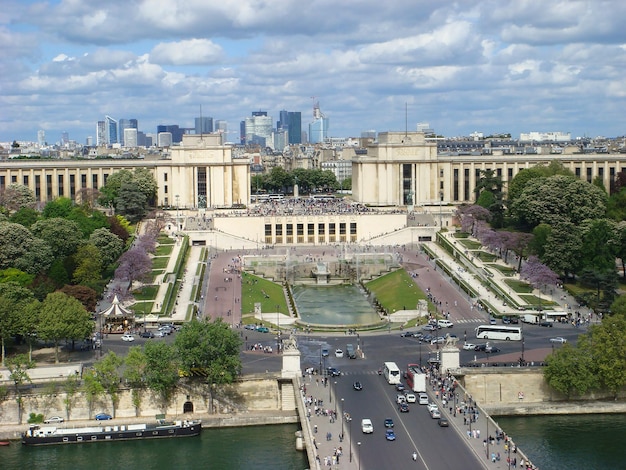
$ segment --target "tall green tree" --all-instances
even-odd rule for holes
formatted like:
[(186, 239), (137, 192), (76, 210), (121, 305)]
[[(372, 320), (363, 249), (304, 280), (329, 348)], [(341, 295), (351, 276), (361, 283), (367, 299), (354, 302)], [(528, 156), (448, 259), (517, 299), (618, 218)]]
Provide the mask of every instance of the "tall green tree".
[(131, 397), (136, 416), (139, 416), (142, 402), (142, 392), (146, 387), (145, 377), (147, 364), (147, 359), (142, 347), (136, 346), (130, 348), (124, 359), (124, 367), (123, 376), (125, 381), (131, 388)]
[(219, 384), (232, 383), (240, 374), (242, 366), (239, 353), (241, 345), (241, 340), (238, 334), (226, 323), (218, 319), (214, 321), (201, 321), (193, 320), (185, 324), (176, 336), (174, 344), (181, 362), (181, 370), (187, 374), (191, 375), (194, 369), (201, 370), (209, 384)]
[(102, 260), (103, 266), (107, 266), (116, 261), (123, 252), (124, 248), (124, 243), (120, 237), (116, 235), (106, 228), (98, 228), (89, 236), (89, 243), (93, 244), (99, 250)]
[(66, 197), (60, 197), (46, 203), (42, 212), (42, 216), (45, 218), (67, 218), (69, 215), (73, 207), (73, 203), (72, 200)]
[(156, 396), (162, 410), (165, 411), (170, 402), (179, 381), (179, 362), (174, 347), (167, 343), (159, 341), (160, 342), (149, 342), (145, 344), (144, 351), (146, 359), (145, 376), (144, 376), (146, 387), (152, 391)]
[(40, 338), (54, 343), (55, 355), (55, 363), (59, 363), (59, 343), (63, 340), (81, 340), (90, 336), (94, 329), (94, 325), (90, 315), (81, 303), (77, 299), (60, 292), (56, 292), (48, 294), (42, 305), (41, 320), (38, 332)]
[(50, 266), (54, 258), (50, 247), (42, 240), (33, 236), (31, 232), (22, 225), (6, 222), (0, 222), (0, 269), (13, 268), (19, 269), (30, 274), (37, 274), (46, 271)]
[(97, 373), (95, 368), (87, 368), (83, 374), (83, 383), (81, 388), (87, 402), (89, 415), (92, 416), (94, 409), (94, 405), (99, 402), (106, 392), (101, 382), (97, 380)]
[(570, 222), (563, 221), (553, 225), (544, 246), (544, 255), (540, 260), (555, 272), (565, 277), (568, 277), (579, 271), (580, 263), (581, 231), (578, 226)]
[(590, 329), (591, 333), (592, 349), (592, 356), (598, 372), (598, 378), (600, 383), (604, 389), (612, 393), (616, 400), (620, 390), (626, 385), (626, 333), (626, 318), (620, 315), (605, 316), (600, 325), (593, 325)]
[(123, 359), (116, 355), (114, 352), (110, 351), (100, 360), (95, 363), (93, 367), (95, 371), (95, 375), (94, 380), (99, 382), (111, 402), (112, 412), (112, 416), (115, 417), (117, 407), (119, 403), (120, 369), (123, 363)]
[(146, 196), (141, 191), (141, 190), (132, 184), (124, 183), (121, 187), (115, 200), (115, 207), (118, 212), (126, 217), (132, 222), (139, 222), (146, 214), (148, 205)]
[(36, 201), (34, 193), (25, 185), (11, 184), (0, 192), (0, 206), (6, 208), (11, 213), (18, 211), (25, 207), (34, 207)]
[(9, 283), (2, 283), (0, 286), (0, 331), (1, 353), (1, 363), (4, 367), (6, 358), (6, 341), (12, 336), (20, 333), (19, 324), (23, 310), (29, 303), (33, 301), (33, 295), (31, 291), (17, 284)]
[(31, 231), (35, 237), (42, 239), (52, 250), (53, 257), (64, 257), (74, 253), (81, 242), (82, 236), (77, 223), (63, 218), (56, 217), (39, 220), (32, 226)]
[(74, 262), (77, 264), (73, 274), (73, 281), (78, 284), (89, 286), (94, 284), (99, 280), (100, 280), (103, 267), (102, 256), (100, 251), (97, 247), (90, 243), (87, 243), (80, 246), (74, 255)]
[(7, 360), (7, 367), (9, 371), (9, 380), (13, 383), (18, 409), (18, 424), (22, 424), (23, 404), (23, 385), (32, 381), (27, 371), (35, 367), (35, 363), (30, 360), (26, 354), (19, 354)]
[(589, 341), (587, 337), (579, 337), (581, 338), (577, 346), (573, 347), (569, 344), (564, 345), (546, 358), (546, 367), (544, 371), (544, 375), (548, 384), (553, 388), (559, 392), (565, 394), (568, 399), (583, 395), (597, 387), (597, 382), (596, 377), (597, 371), (594, 363)]
[(17, 211), (10, 216), (9, 221), (13, 223), (17, 223), (22, 225), (30, 229), (35, 222), (39, 221), (40, 213), (32, 207), (22, 207)]

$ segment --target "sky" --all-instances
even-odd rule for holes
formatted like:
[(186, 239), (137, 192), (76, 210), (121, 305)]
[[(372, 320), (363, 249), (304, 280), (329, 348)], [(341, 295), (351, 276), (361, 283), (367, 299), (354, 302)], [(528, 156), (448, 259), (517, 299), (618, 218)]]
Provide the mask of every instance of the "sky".
[(160, 123), (192, 128), (197, 115), (228, 121), (231, 142), (238, 139), (239, 122), (256, 110), (265, 111), (277, 121), (281, 110), (301, 111), (304, 131), (312, 120), (314, 102), (330, 121), (329, 137), (359, 137), (363, 131), (414, 131), (418, 122), (427, 122), (439, 134), (447, 136), (506, 133), (518, 138), (521, 132), (570, 132), (572, 137), (619, 136), (626, 134), (626, 2), (622, 0), (189, 0), (2, 0), (0, 19), (0, 142), (37, 141), (37, 131), (43, 129), (50, 144), (60, 140), (62, 131), (80, 143), (95, 135), (96, 122), (108, 115), (116, 119), (139, 119), (139, 130), (153, 134)]

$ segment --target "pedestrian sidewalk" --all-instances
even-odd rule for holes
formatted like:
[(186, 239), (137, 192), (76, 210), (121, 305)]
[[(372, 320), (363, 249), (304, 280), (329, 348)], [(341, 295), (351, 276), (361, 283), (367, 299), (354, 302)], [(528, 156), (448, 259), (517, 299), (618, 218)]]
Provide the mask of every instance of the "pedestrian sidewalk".
[(329, 382), (326, 386), (322, 377), (315, 375), (307, 375), (302, 381), (299, 406), (304, 406), (306, 421), (302, 423), (303, 433), (307, 434), (310, 439), (305, 438), (305, 442), (311, 442), (315, 448), (310, 450), (314, 453), (316, 464), (315, 468), (319, 470), (328, 468), (333, 470), (344, 469), (357, 469), (359, 458), (356, 439), (353, 443), (352, 433), (359, 433), (358, 423), (353, 423), (349, 415), (342, 408), (342, 403), (338, 401)]

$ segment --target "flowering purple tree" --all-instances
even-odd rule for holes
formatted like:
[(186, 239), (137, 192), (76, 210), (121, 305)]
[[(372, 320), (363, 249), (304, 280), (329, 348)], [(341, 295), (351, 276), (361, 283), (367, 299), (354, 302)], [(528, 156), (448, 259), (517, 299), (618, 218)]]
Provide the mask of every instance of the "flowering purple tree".
[(521, 268), (520, 273), (520, 277), (526, 280), (535, 288), (541, 288), (547, 285), (556, 285), (559, 279), (559, 276), (547, 266), (539, 261), (539, 259), (535, 256), (530, 256), (525, 264)]
[(469, 205), (459, 208), (457, 214), (460, 219), (462, 231), (474, 235), (475, 227), (478, 221), (490, 221), (491, 215), (489, 210), (478, 205)]
[(130, 290), (134, 281), (143, 279), (151, 272), (152, 264), (151, 260), (145, 249), (140, 246), (135, 246), (130, 249), (120, 257), (120, 263), (115, 273), (116, 279), (128, 280), (128, 289)]

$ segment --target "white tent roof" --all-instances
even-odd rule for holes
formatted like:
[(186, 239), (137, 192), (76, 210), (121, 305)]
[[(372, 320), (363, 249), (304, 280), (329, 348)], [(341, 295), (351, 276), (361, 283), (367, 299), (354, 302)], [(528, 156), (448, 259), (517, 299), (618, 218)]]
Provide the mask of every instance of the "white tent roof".
[(122, 306), (117, 295), (115, 295), (111, 307), (100, 313), (107, 317), (125, 317), (134, 315), (132, 311)]

